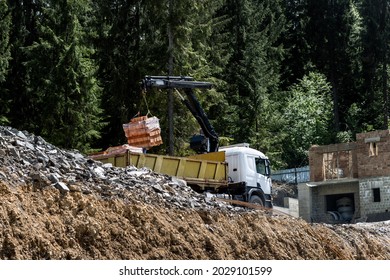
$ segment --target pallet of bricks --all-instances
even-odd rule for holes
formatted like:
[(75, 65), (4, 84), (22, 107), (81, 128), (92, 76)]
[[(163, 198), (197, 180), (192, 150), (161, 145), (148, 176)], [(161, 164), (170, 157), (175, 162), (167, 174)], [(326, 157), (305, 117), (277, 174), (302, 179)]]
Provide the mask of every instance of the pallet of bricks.
[(142, 117), (138, 117), (131, 119), (130, 123), (123, 124), (123, 129), (127, 138), (127, 141), (129, 145), (136, 147), (146, 148), (147, 149), (162, 144), (161, 131), (158, 118), (154, 117), (140, 116)]

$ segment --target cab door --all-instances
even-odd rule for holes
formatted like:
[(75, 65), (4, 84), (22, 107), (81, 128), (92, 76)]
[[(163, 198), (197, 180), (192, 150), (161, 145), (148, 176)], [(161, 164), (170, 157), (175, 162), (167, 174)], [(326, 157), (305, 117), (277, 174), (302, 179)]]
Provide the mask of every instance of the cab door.
[(256, 169), (256, 157), (252, 155), (246, 155), (245, 181), (246, 181), (247, 186), (252, 187), (257, 187), (257, 183), (258, 177)]
[(270, 164), (268, 159), (264, 159), (259, 157), (256, 157), (255, 161), (256, 165), (257, 183), (258, 184), (259, 184), (265, 194), (270, 194), (271, 190), (271, 183), (270, 172), (271, 174), (270, 168)]

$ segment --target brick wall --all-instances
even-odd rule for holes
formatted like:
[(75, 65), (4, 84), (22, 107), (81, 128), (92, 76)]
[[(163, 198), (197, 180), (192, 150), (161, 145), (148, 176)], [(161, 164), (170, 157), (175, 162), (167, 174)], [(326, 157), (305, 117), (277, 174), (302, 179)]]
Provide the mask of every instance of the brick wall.
[(321, 146), (314, 145), (309, 150), (310, 181), (316, 182), (340, 178), (346, 177), (355, 178), (358, 176), (358, 168), (356, 156), (356, 143), (344, 143)]
[(310, 180), (314, 182), (324, 181), (346, 177), (351, 178), (362, 178), (388, 176), (390, 175), (390, 130), (378, 130), (365, 133), (357, 134), (356, 138), (356, 142), (335, 144), (320, 146), (313, 145), (309, 150)]
[(356, 144), (356, 149), (359, 179), (360, 178), (390, 176), (390, 137), (389, 130), (381, 130), (379, 131), (374, 131), (366, 133), (357, 134)]

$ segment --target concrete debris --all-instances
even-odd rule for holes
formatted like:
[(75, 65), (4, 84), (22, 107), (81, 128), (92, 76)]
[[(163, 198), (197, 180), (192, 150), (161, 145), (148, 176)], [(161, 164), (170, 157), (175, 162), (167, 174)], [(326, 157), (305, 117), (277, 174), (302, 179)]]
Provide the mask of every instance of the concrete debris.
[(70, 191), (66, 184), (62, 182), (57, 182), (55, 185), (55, 187), (61, 191), (62, 193)]
[(229, 204), (217, 201), (208, 195), (207, 200), (204, 195), (194, 192), (183, 180), (156, 173), (146, 168), (137, 169), (133, 166), (122, 168), (114, 167), (110, 164), (104, 164), (90, 159), (76, 150), (69, 151), (60, 149), (45, 141), (42, 137), (33, 135), (25, 131), (19, 131), (13, 128), (0, 126), (0, 179), (6, 181), (14, 187), (26, 186), (31, 185), (37, 188), (56, 188), (63, 194), (69, 192), (80, 191), (85, 194), (99, 194), (104, 197), (122, 197), (130, 194), (136, 200), (150, 204), (182, 209), (187, 208), (205, 210), (215, 208), (222, 210), (241, 212), (250, 210), (239, 207), (235, 207)]

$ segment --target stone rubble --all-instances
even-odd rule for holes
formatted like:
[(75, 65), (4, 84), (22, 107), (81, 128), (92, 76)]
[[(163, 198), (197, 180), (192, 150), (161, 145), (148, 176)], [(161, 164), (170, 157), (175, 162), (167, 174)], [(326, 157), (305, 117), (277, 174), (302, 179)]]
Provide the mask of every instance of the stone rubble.
[(97, 194), (106, 199), (131, 195), (135, 201), (140, 201), (150, 204), (180, 209), (191, 208), (202, 210), (215, 209), (238, 212), (250, 210), (238, 207), (216, 200), (212, 197), (194, 192), (183, 180), (156, 173), (146, 168), (137, 169), (133, 166), (122, 168), (114, 167), (110, 164), (106, 164), (90, 159), (75, 150), (68, 151), (58, 148), (47, 142), (41, 137), (9, 127), (0, 126), (0, 181), (5, 181), (13, 187), (30, 186), (39, 189), (51, 187), (57, 189), (63, 194), (70, 192), (81, 192), (85, 194)]

